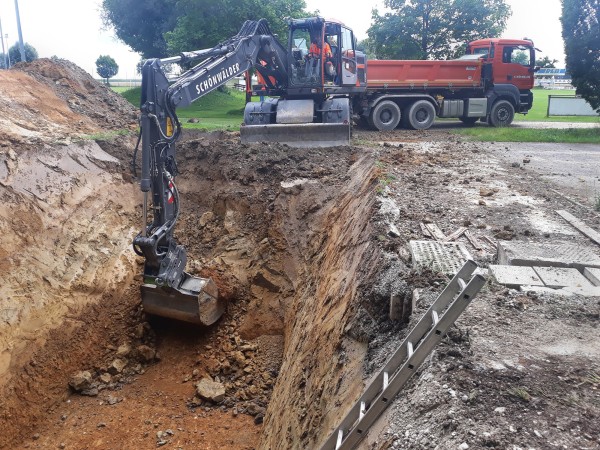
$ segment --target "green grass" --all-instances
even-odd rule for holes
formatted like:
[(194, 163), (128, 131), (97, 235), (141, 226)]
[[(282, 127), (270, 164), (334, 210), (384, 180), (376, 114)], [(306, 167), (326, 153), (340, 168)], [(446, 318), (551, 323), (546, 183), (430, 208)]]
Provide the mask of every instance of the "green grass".
[(111, 89), (116, 92), (122, 94), (129, 90), (133, 90), (132, 89), (131, 87), (121, 86), (111, 86)]
[(600, 128), (580, 129), (521, 129), (509, 127), (503, 128), (496, 128), (485, 126), (478, 126), (480, 127), (457, 129), (452, 132), (469, 137), (472, 140), (488, 142), (538, 142), (561, 143), (600, 143)]
[(593, 122), (600, 122), (600, 117), (589, 117), (567, 116), (557, 116), (547, 117), (548, 99), (549, 95), (575, 95), (575, 91), (571, 90), (549, 90), (537, 88), (532, 90), (534, 97), (532, 109), (528, 113), (527, 115), (517, 114), (515, 116), (515, 121), (533, 121), (556, 122), (582, 122), (586, 123)]
[[(245, 92), (238, 91), (233, 89), (226, 89), (226, 92), (215, 91), (199, 99), (188, 107), (177, 109), (177, 115), (184, 128), (210, 131), (214, 130), (227, 129), (238, 130), (243, 120), (243, 112), (245, 104)], [(135, 106), (139, 106), (141, 92), (141, 88), (128, 88), (120, 93)], [(199, 119), (199, 123), (189, 123), (188, 119)], [(113, 88), (116, 92), (119, 88)]]
[[(209, 131), (227, 129), (238, 130), (243, 120), (243, 110), (245, 102), (245, 92), (229, 89), (225, 92), (215, 91), (199, 99), (187, 108), (178, 109), (177, 114), (182, 124), (183, 128)], [(578, 143), (596, 143), (600, 141), (599, 130), (576, 129), (562, 130), (551, 130), (519, 129), (511, 128), (497, 129), (486, 126), (479, 126), (472, 128), (457, 128), (452, 132), (467, 136), (471, 139), (483, 141), (518, 142), (555, 142)], [(515, 120), (550, 122), (600, 122), (600, 118), (588, 117), (546, 117), (548, 95), (566, 95), (573, 92), (556, 90), (534, 89), (534, 106), (527, 116), (517, 114)], [(139, 107), (141, 88), (113, 87), (112, 89), (118, 92), (137, 107)], [(191, 118), (199, 119), (199, 123), (188, 123)]]

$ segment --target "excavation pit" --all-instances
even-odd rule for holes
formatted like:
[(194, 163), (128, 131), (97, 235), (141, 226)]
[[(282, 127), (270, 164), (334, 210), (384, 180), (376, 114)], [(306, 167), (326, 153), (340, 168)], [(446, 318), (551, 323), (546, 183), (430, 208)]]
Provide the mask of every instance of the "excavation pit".
[[(325, 440), (411, 327), (388, 318), (390, 295), (415, 308), (412, 320), (421, 316), (449, 278), (427, 270), (413, 271), (408, 242), (423, 239), (420, 223), (434, 223), (449, 237), (461, 226), (479, 238), (540, 242), (563, 237), (537, 234), (526, 217), (551, 217), (570, 206), (560, 197), (550, 197), (548, 187), (535, 173), (500, 162), (496, 155), (508, 152), (509, 145), (465, 142), (445, 129), (377, 133), (354, 129), (354, 146), (315, 150), (263, 144), (241, 145), (237, 133), (203, 134), (185, 130), (178, 152), (178, 186), (182, 193), (182, 217), (174, 234), (188, 250), (190, 273), (214, 279), (229, 306), (218, 324), (205, 330), (145, 315), (140, 306), (141, 261), (130, 246), (141, 225), (141, 194), (128, 169), (137, 130), (136, 109), (67, 61), (41, 60), (0, 73), (0, 194), (4, 203), (0, 215), (0, 423), (3, 430), (0, 448), (101, 448), (314, 449)], [(597, 299), (572, 296), (567, 300), (509, 290), (490, 282), (364, 439), (363, 447), (381, 450), (436, 445), (441, 448), (546, 447), (549, 441), (565, 447), (597, 447), (599, 351)], [(493, 263), (495, 249), (474, 249), (464, 235), (458, 238), (483, 268)], [(531, 199), (527, 202), (478, 202), (482, 188), (498, 188), (497, 197)], [(574, 244), (586, 245), (585, 237), (568, 234)], [(598, 228), (597, 217), (581, 215), (589, 225)]]

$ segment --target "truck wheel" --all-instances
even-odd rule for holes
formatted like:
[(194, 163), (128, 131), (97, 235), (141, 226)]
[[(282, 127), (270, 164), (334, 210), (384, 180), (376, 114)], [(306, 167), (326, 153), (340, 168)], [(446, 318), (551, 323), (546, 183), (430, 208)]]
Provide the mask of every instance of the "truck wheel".
[(380, 131), (386, 131), (395, 129), (398, 125), (400, 121), (401, 115), (400, 109), (397, 104), (392, 101), (384, 100), (377, 104), (373, 109), (371, 113), (371, 120), (375, 128)]
[(488, 121), (489, 125), (496, 127), (504, 127), (509, 126), (512, 122), (514, 118), (515, 111), (513, 105), (509, 101), (505, 100), (498, 100), (492, 107)]
[(429, 129), (434, 122), (436, 113), (433, 105), (428, 100), (418, 100), (408, 109), (408, 123), (411, 128), (420, 130), (421, 129)]
[(460, 120), (464, 125), (470, 127), (475, 125), (475, 124), (479, 119), (479, 117), (461, 117)]

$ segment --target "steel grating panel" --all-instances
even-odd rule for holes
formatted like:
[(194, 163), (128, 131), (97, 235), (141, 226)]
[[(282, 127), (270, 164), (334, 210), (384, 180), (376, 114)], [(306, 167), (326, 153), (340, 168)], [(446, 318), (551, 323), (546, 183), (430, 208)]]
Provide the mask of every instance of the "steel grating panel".
[(413, 268), (418, 269), (429, 268), (434, 271), (452, 275), (457, 273), (467, 260), (471, 259), (471, 256), (462, 243), (451, 242), (453, 243), (445, 243), (433, 241), (409, 241), (413, 264)]

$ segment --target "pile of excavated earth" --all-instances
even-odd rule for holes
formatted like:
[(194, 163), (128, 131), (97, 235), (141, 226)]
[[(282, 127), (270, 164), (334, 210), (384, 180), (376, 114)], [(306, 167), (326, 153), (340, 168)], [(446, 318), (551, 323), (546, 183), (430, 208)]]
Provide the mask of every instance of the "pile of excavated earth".
[[(511, 265), (497, 253), (513, 245), (568, 245), (581, 250), (591, 265), (600, 254), (598, 247), (554, 212), (569, 211), (595, 230), (600, 227), (598, 215), (572, 192), (552, 193), (558, 186), (502, 156), (509, 147), (466, 142), (446, 130), (377, 132), (355, 129), (352, 146), (321, 149), (296, 149), (277, 144), (241, 145), (238, 133), (185, 131), (177, 152), (182, 210), (175, 234), (188, 251), (188, 272), (215, 280), (228, 309), (216, 325), (205, 330), (144, 314), (140, 301), (142, 259), (134, 254), (130, 243), (141, 227), (141, 194), (129, 168), (137, 137), (137, 109), (69, 61), (43, 59), (0, 72), (0, 236), (0, 406), (1, 448), (31, 448), (318, 449), (451, 278), (450, 267), (472, 258), (486, 273), (487, 284), (369, 432), (359, 448), (454, 449), (585, 449), (600, 448), (600, 301), (595, 291), (558, 293), (540, 281), (536, 289), (503, 282), (494, 266)], [(460, 248), (449, 260), (423, 259), (417, 248)], [(400, 299), (402, 312), (390, 314), (391, 298)]]

